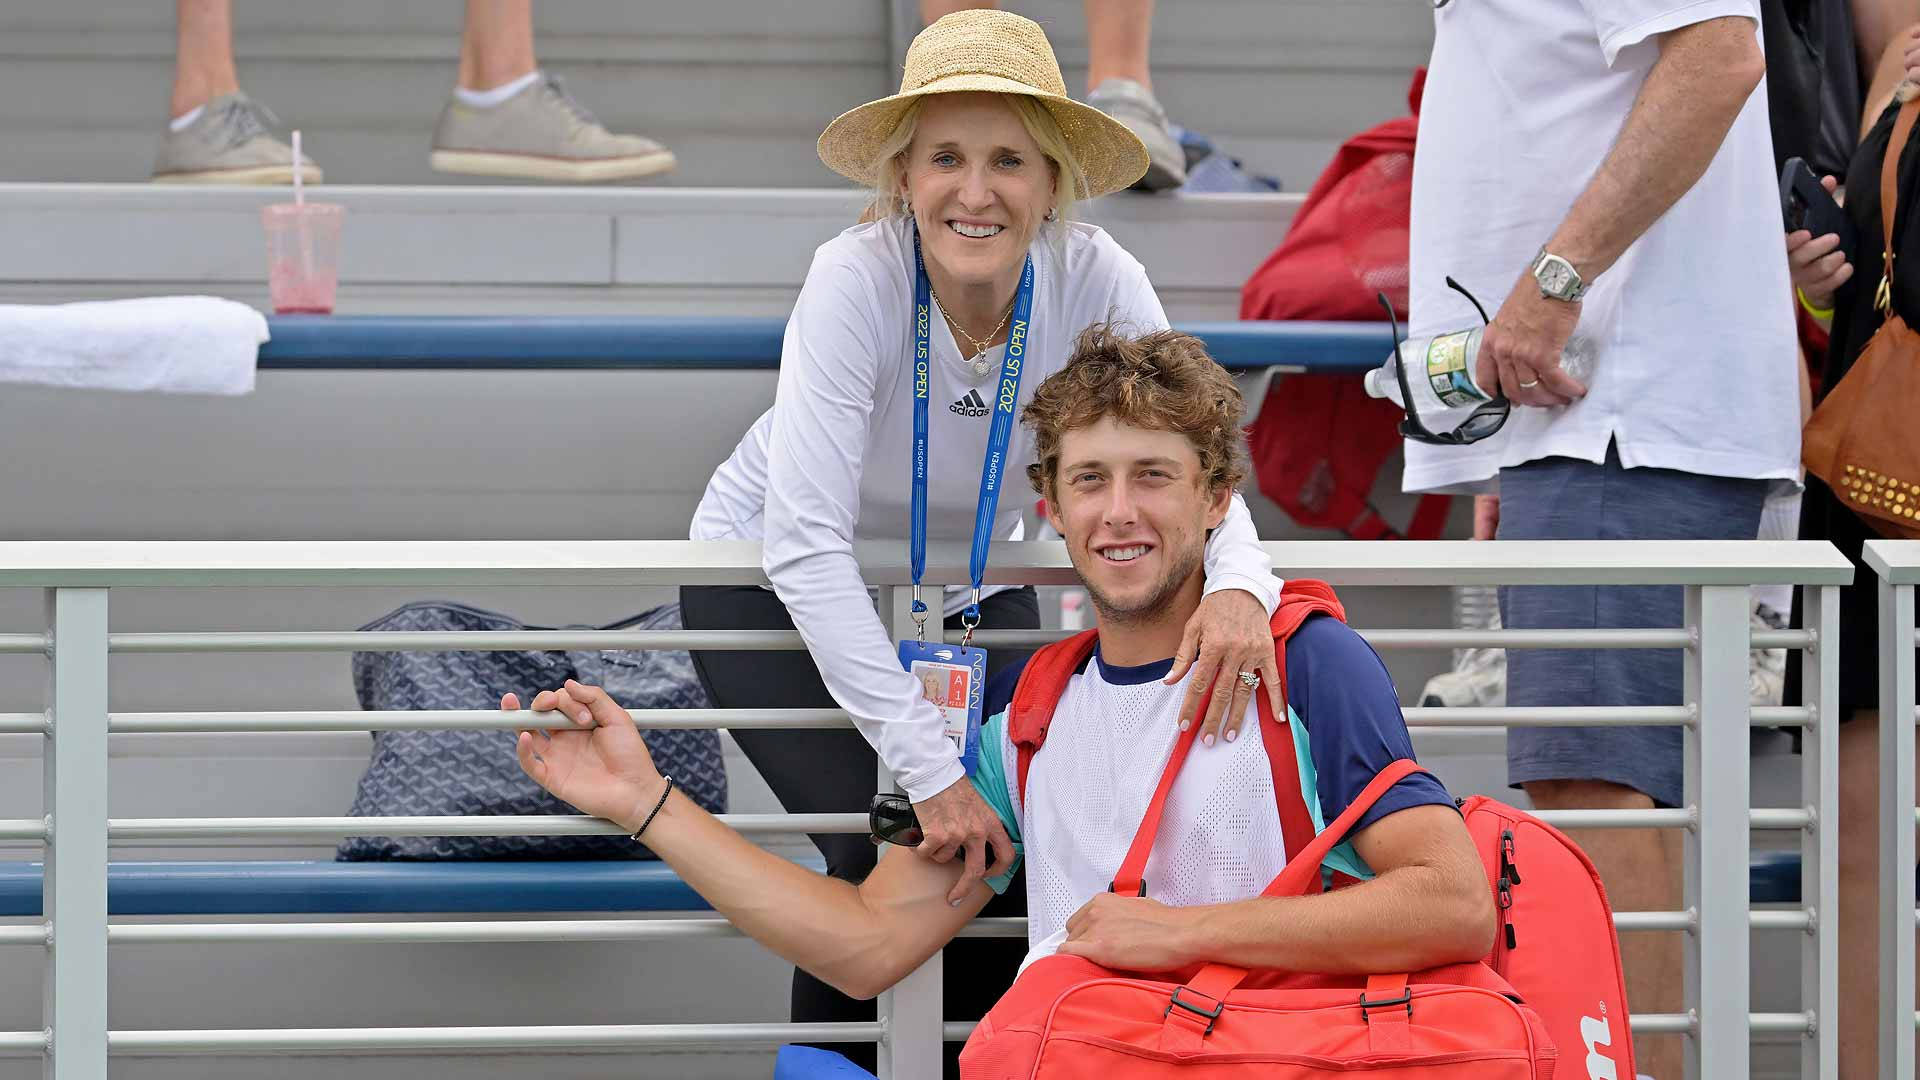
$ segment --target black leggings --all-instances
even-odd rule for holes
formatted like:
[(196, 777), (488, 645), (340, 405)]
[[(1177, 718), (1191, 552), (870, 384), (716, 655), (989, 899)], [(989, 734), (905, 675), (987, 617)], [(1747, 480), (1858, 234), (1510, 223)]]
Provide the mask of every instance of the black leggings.
[[(865, 813), (877, 786), (878, 764), (874, 750), (856, 730), (738, 730), (732, 735), (789, 813)], [(836, 708), (807, 651), (695, 651), (694, 664), (711, 699), (718, 708)], [(1026, 949), (1025, 939), (962, 940), (946, 947), (943, 968), (944, 1018), (969, 1022), (979, 1019), (1009, 987)], [(753, 586), (688, 586), (681, 589), (682, 619), (687, 630), (794, 629), (786, 609), (771, 591)], [(873, 1021), (877, 1015), (874, 1002), (854, 1000), (802, 970), (795, 969), (790, 1018), (796, 1022)], [(859, 883), (877, 862), (877, 849), (865, 834), (812, 835), (832, 877)], [(981, 601), (983, 628), (1038, 629), (1037, 597), (1032, 587), (997, 593)], [(1024, 870), (1004, 895), (993, 898), (981, 914), (988, 917), (1026, 916)], [(865, 1043), (830, 1046), (871, 1071), (875, 1066), (874, 1047)], [(1002, 649), (989, 651), (989, 677), (1027, 653)], [(946, 1045), (946, 1076), (957, 1077), (958, 1043)], [(946, 621), (948, 629), (959, 629), (957, 617)]]

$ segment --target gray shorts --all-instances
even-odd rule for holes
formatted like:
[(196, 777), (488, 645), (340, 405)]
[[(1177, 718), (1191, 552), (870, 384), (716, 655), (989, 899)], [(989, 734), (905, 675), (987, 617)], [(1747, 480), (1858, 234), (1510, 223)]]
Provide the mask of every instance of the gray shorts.
[[(1500, 539), (1754, 539), (1769, 481), (1718, 477), (1654, 468), (1624, 469), (1612, 445), (1602, 465), (1570, 458), (1548, 458), (1500, 471)], [(1515, 786), (1538, 780), (1600, 780), (1634, 788), (1665, 807), (1683, 804), (1683, 751), (1679, 727), (1517, 728), (1508, 731), (1509, 782)], [(1684, 700), (1683, 655), (1677, 650), (1515, 650), (1506, 654), (1509, 706), (1675, 706)], [(1516, 629), (1674, 628), (1684, 622), (1684, 592), (1677, 586), (1513, 586), (1499, 590), (1504, 626)]]

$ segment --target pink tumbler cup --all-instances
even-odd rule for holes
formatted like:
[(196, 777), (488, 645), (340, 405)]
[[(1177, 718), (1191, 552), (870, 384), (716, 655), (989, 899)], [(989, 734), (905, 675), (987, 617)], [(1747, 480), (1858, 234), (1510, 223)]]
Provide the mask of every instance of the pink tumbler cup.
[(329, 314), (334, 308), (337, 286), (339, 247), (345, 208), (337, 204), (303, 202), (268, 204), (261, 212), (267, 240), (270, 297), (275, 314)]

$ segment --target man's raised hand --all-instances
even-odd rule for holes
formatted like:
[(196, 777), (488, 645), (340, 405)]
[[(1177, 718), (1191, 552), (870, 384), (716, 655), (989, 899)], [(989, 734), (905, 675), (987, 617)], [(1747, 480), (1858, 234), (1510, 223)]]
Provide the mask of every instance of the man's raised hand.
[[(539, 692), (529, 706), (535, 712), (557, 711), (572, 727), (520, 730), (515, 752), (522, 769), (546, 790), (583, 812), (633, 828), (660, 793), (663, 781), (632, 718), (600, 688), (570, 680), (560, 689)], [(501, 709), (511, 712), (520, 709), (518, 697), (510, 693), (502, 696)]]

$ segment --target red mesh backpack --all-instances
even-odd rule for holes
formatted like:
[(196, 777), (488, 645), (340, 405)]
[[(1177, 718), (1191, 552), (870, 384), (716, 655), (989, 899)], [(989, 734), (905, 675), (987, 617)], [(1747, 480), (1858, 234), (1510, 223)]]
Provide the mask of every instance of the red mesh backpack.
[[(1415, 71), (1408, 97), (1411, 115), (1390, 120), (1347, 141), (1313, 185), (1282, 243), (1242, 288), (1241, 319), (1371, 321), (1382, 317), (1375, 294), (1384, 292), (1404, 318), (1408, 296), (1408, 237), (1413, 154), (1425, 69)], [(1401, 537), (1367, 502), (1380, 468), (1402, 444), (1397, 427), (1402, 413), (1392, 402), (1367, 398), (1358, 377), (1344, 375), (1288, 375), (1274, 381), (1249, 435), (1257, 485), (1301, 526), (1338, 529), (1358, 540)], [(1449, 498), (1428, 495), (1420, 500), (1405, 536), (1418, 539), (1437, 539), (1444, 527)]]
[(1588, 857), (1564, 833), (1524, 812), (1478, 794), (1463, 801), (1461, 809), (1493, 887), (1501, 925), (1487, 964), (1513, 986), (1541, 1018), (1560, 1052), (1559, 1078), (1566, 1080), (1629, 1080), (1637, 1075), (1628, 1030), (1627, 1000), (1613, 915), (1598, 874)]
[[(1077, 957), (1054, 955), (1031, 964), (973, 1031), (959, 1059), (962, 1080), (1144, 1080), (1168, 1076), (1215, 1080), (1332, 1080), (1362, 1073), (1377, 1080), (1552, 1080), (1557, 1052), (1543, 1022), (1485, 963), (1451, 965), (1422, 972), (1350, 977), (1249, 969), (1214, 963), (1175, 973), (1146, 975), (1108, 970)], [(1382, 793), (1419, 766), (1405, 759), (1389, 764), (1327, 829), (1315, 836), (1304, 799), (1286, 714), (1275, 715), (1265, 694), (1256, 694), (1262, 737), (1270, 756), (1289, 861), (1263, 894), (1283, 897), (1320, 891), (1322, 859)], [(1019, 789), (1024, 800), (1029, 764), (1045, 739), (1055, 706), (1071, 678), (1094, 648), (1094, 630), (1045, 647), (1027, 663), (1008, 713), (1009, 735), (1016, 745)], [(1177, 742), (1137, 835), (1111, 886), (1117, 892), (1146, 895), (1143, 873), (1174, 778), (1200, 729), (1197, 724)], [(1283, 673), (1285, 642), (1311, 614), (1322, 612), (1345, 619), (1332, 588), (1318, 581), (1288, 580), (1271, 624)]]

